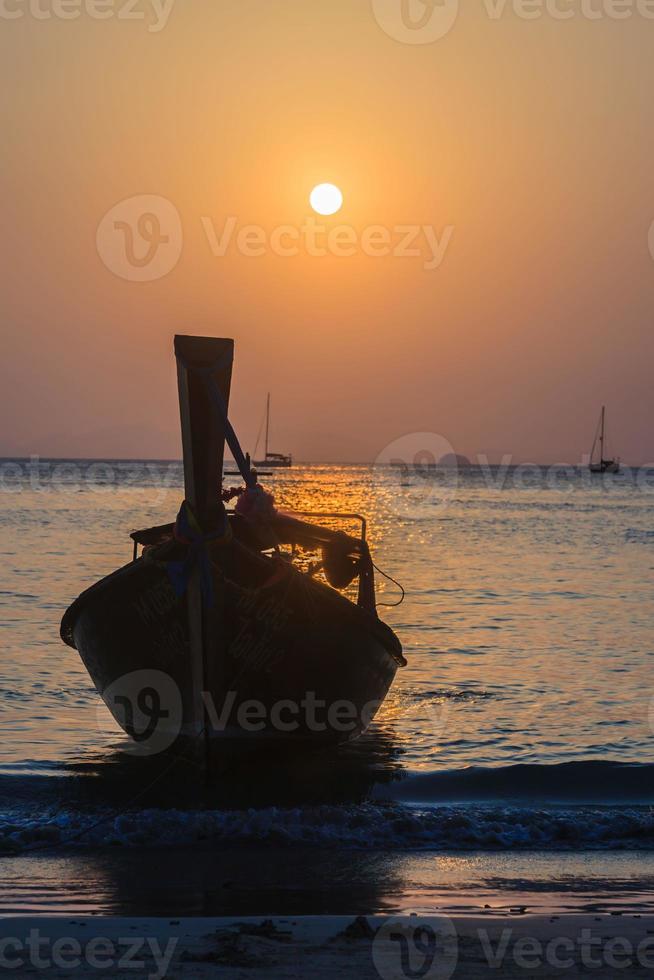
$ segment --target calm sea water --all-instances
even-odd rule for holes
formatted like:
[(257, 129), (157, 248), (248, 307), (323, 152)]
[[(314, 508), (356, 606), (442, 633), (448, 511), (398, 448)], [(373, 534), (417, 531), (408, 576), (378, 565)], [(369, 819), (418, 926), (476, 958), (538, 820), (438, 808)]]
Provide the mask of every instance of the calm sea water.
[[(280, 507), (296, 511), (364, 512), (375, 562), (406, 588), (404, 604), (379, 609), (401, 638), (408, 659), (371, 731), (358, 743), (307, 761), (269, 760), (265, 767), (242, 763), (199, 789), (192, 780), (124, 755), (126, 738), (109, 717), (75, 652), (62, 644), (57, 631), (62, 613), (78, 592), (131, 558), (130, 530), (173, 520), (182, 495), (181, 465), (172, 463), (0, 462), (0, 629), (0, 865), (6, 890), (0, 906), (127, 908), (129, 889), (100, 887), (109, 866), (135, 882), (134, 861), (157, 861), (158, 848), (183, 848), (182, 868), (199, 852), (204, 871), (237, 844), (243, 867), (260, 848), (286, 868), (303, 868), (296, 887), (307, 894), (305, 849), (318, 869), (324, 848), (343, 856), (341, 874), (355, 891), (393, 878), (403, 895), (449, 887), (446, 882), (478, 882), (513, 860), (504, 880), (535, 882), (547, 877), (533, 855), (557, 853), (557, 868), (580, 874), (570, 855), (579, 849), (604, 855), (592, 873), (645, 891), (654, 872), (653, 685), (654, 480), (646, 473), (592, 478), (583, 471), (468, 469), (456, 474), (407, 472), (389, 467), (309, 465), (265, 478)], [(378, 575), (379, 601), (396, 603), (398, 588)], [(200, 908), (246, 907), (222, 893)], [(371, 849), (378, 857), (377, 871), (360, 869)]]

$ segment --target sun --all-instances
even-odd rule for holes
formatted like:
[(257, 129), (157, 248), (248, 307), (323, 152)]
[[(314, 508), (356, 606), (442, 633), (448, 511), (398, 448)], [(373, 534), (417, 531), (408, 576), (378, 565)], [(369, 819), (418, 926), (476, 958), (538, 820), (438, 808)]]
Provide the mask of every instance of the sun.
[(310, 204), (314, 211), (324, 216), (332, 215), (339, 211), (343, 204), (343, 196), (341, 190), (333, 184), (329, 183), (323, 183), (316, 186), (312, 191), (310, 197)]

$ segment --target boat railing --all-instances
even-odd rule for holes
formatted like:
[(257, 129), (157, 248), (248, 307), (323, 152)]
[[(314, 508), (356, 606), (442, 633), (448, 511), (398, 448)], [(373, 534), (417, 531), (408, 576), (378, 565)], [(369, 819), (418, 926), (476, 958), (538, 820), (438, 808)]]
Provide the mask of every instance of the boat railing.
[(346, 520), (355, 520), (361, 523), (361, 540), (366, 541), (367, 525), (367, 521), (365, 517), (357, 513), (333, 512), (319, 512), (297, 511), (293, 508), (292, 514), (298, 516), (312, 518), (319, 518)]

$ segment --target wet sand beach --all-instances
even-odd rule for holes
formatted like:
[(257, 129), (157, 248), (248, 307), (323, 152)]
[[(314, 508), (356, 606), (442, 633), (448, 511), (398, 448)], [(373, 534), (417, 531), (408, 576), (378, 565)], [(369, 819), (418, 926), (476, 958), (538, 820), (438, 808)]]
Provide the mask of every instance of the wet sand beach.
[(443, 979), (478, 980), (489, 977), (518, 978), (577, 976), (615, 977), (617, 971), (631, 978), (649, 977), (654, 967), (654, 916), (624, 913), (618, 916), (576, 915), (531, 916), (525, 915), (358, 917), (339, 916), (184, 918), (179, 919), (66, 917), (19, 917), (0, 920), (0, 942), (6, 962), (15, 974), (89, 978), (110, 970), (112, 976), (146, 976), (153, 980), (201, 980), (219, 975), (227, 980), (263, 975), (274, 980), (303, 980), (309, 975), (320, 980), (332, 980), (336, 977), (390, 980), (413, 976)]

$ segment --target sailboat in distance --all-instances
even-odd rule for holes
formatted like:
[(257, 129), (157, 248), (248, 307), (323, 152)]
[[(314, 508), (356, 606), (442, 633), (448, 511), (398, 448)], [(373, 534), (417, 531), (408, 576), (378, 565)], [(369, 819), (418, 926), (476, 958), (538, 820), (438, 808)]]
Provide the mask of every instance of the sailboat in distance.
[[(620, 470), (620, 462), (619, 458), (606, 458), (605, 455), (605, 406), (602, 406), (600, 418), (592, 448), (590, 457), (589, 468), (591, 473), (618, 473)], [(594, 462), (595, 450), (599, 441), (599, 460)]]
[[(252, 461), (255, 467), (285, 467), (287, 468), (292, 466), (292, 456), (290, 455), (269, 451), (270, 412), (271, 396), (268, 392), (266, 406), (265, 429), (265, 455), (264, 459)], [(255, 456), (257, 448), (255, 445)]]

